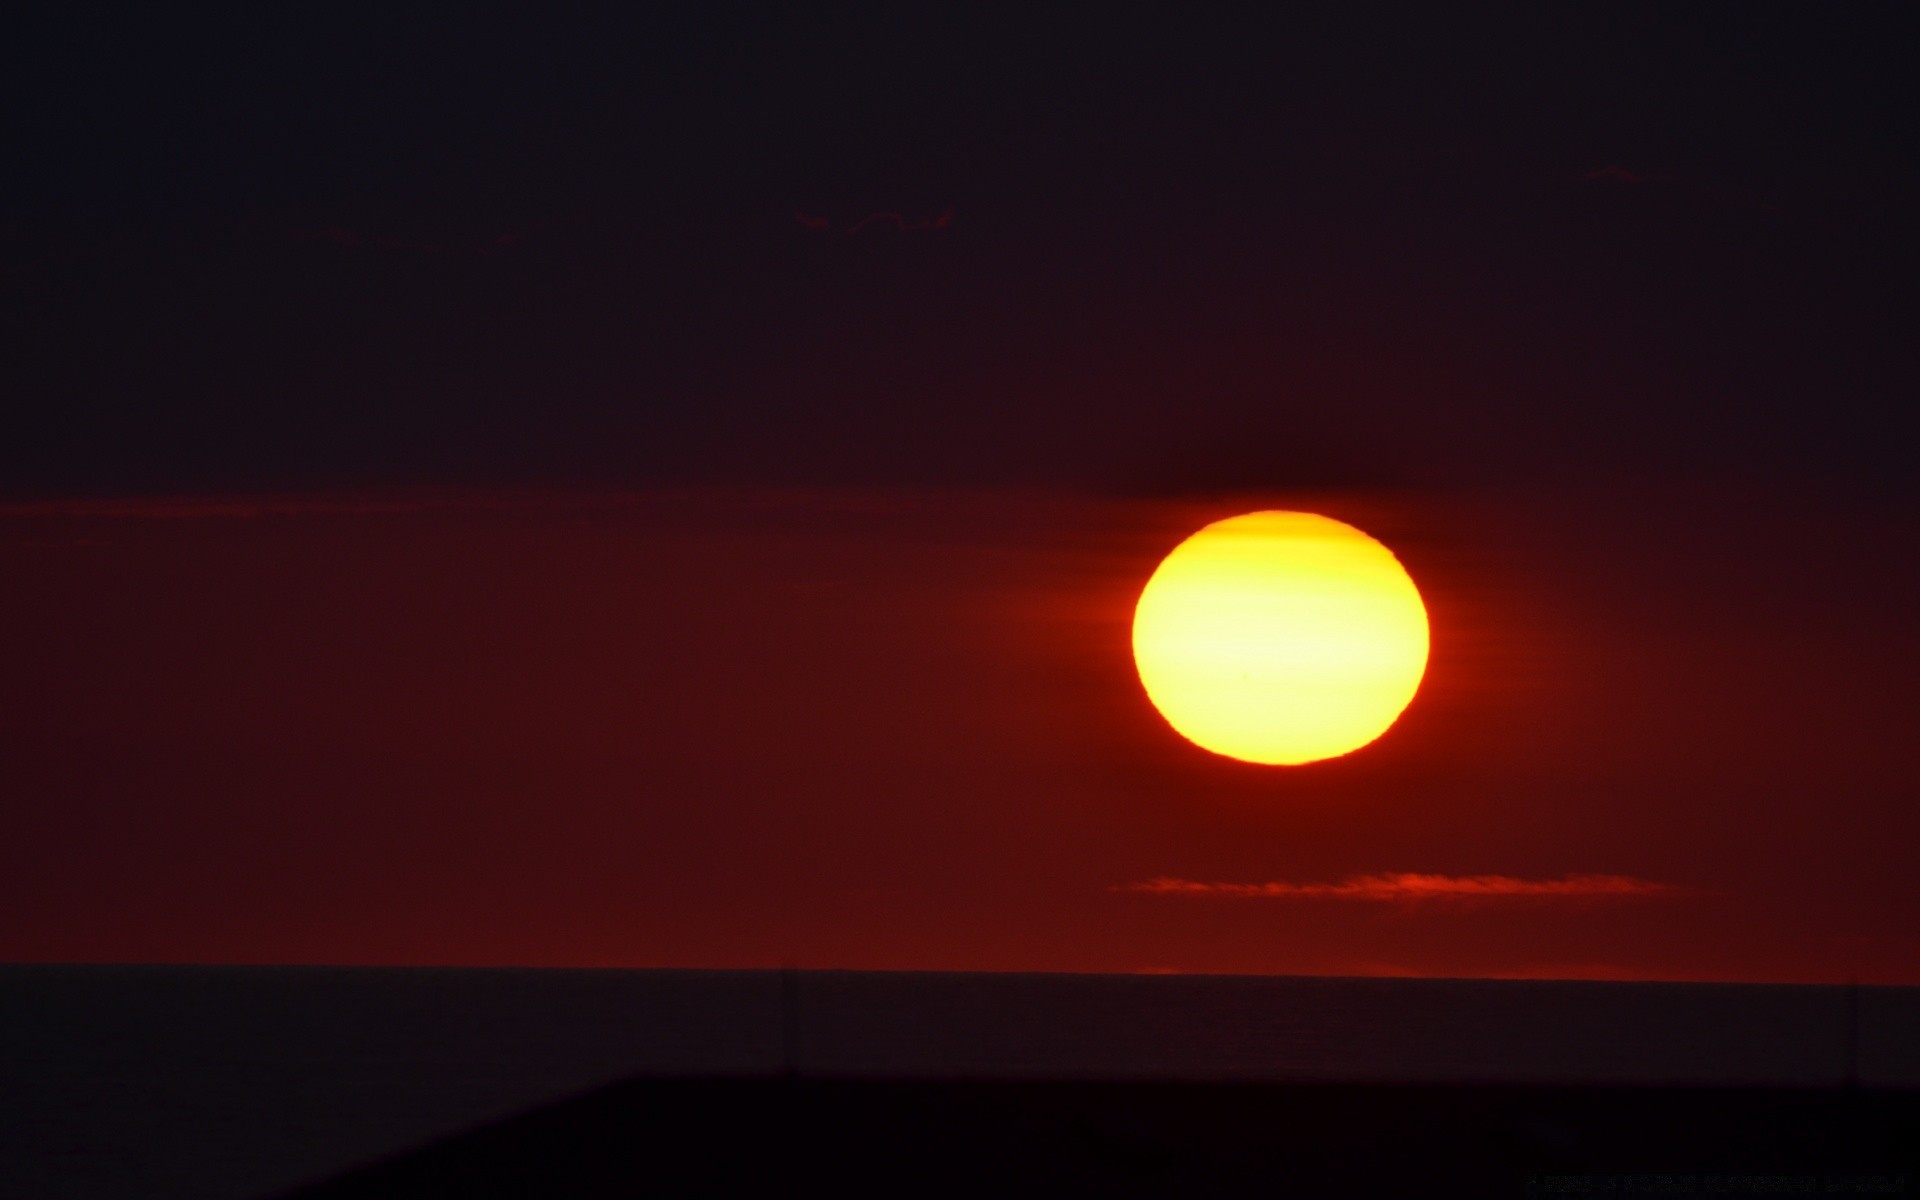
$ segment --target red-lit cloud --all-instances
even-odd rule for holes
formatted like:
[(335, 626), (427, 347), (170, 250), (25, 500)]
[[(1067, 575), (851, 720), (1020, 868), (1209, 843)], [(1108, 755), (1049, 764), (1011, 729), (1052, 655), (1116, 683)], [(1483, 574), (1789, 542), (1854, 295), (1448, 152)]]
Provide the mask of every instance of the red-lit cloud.
[(1402, 903), (1432, 900), (1478, 900), (1482, 899), (1636, 897), (1673, 894), (1682, 888), (1629, 876), (1596, 874), (1572, 875), (1557, 879), (1529, 879), (1500, 875), (1458, 876), (1403, 872), (1353, 876), (1336, 883), (1306, 883), (1281, 881), (1258, 883), (1199, 882), (1166, 876), (1116, 887), (1115, 891), (1163, 895), (1269, 899), (1320, 899)]

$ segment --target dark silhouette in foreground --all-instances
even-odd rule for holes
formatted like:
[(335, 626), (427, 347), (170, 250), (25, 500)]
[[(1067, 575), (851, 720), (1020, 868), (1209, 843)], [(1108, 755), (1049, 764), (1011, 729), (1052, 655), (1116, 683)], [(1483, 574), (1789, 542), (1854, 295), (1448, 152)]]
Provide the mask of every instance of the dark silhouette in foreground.
[(789, 1078), (632, 1080), (295, 1193), (302, 1200), (369, 1200), (376, 1197), (579, 1197), (767, 1193), (804, 1184), (825, 1185), (840, 1194), (992, 1194), (991, 1190), (1057, 1188), (1064, 1194), (1259, 1195), (1295, 1197), (1694, 1194), (1913, 1194), (1920, 1132), (1920, 1092), (1909, 1090), (1697, 1087), (1404, 1086), (1123, 1082), (946, 1082)]

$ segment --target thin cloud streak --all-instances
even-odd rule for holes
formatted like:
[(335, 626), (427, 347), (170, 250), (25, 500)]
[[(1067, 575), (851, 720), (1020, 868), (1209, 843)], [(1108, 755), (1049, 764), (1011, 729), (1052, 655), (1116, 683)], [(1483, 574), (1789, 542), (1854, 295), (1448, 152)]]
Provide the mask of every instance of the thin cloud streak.
[(1539, 898), (1621, 898), (1671, 895), (1686, 890), (1675, 886), (1630, 876), (1603, 874), (1572, 875), (1557, 879), (1530, 879), (1501, 875), (1449, 875), (1403, 872), (1352, 876), (1340, 882), (1298, 882), (1278, 881), (1258, 883), (1203, 882), (1165, 876), (1115, 887), (1111, 891), (1143, 894), (1251, 899), (1310, 899), (1397, 903), (1408, 903), (1432, 900), (1473, 900)]

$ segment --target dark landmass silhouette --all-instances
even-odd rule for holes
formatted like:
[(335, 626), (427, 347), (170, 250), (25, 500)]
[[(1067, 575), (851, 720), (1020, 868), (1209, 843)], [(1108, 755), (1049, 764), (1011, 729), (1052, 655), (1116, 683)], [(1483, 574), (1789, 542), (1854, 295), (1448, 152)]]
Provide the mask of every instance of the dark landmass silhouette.
[(1509, 980), (899, 972), (0, 965), (0, 1196), (143, 1200), (246, 1200), (306, 1186), (314, 1196), (544, 1196), (762, 1191), (814, 1178), (849, 1189), (949, 1192), (999, 1177), (1103, 1191), (1221, 1192), (1231, 1185), (1290, 1195), (1446, 1194), (1460, 1180), (1483, 1196), (1521, 1195), (1529, 1172), (1912, 1170), (1920, 1113), (1920, 989)]
[(638, 1195), (771, 1194), (810, 1183), (846, 1195), (982, 1195), (1005, 1190), (1103, 1195), (1349, 1197), (1615, 1195), (1642, 1192), (1902, 1194), (1920, 1163), (1920, 1093), (1817, 1089), (1207, 1084), (1152, 1082), (903, 1081), (787, 1078), (778, 1080), (633, 1080), (293, 1194), (297, 1200), (429, 1200), (478, 1197), (625, 1197)]

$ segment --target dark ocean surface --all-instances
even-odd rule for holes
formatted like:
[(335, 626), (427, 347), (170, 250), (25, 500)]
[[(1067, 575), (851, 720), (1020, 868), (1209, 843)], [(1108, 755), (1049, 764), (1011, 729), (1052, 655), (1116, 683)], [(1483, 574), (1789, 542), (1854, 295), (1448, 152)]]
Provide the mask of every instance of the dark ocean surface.
[(856, 1080), (1291, 1082), (1325, 1084), (1680, 1085), (1890, 1089), (1920, 1088), (1920, 989), (1591, 982), (823, 972), (411, 969), (0, 965), (0, 1197), (249, 1198), (308, 1183), (628, 1078), (774, 1077)]

